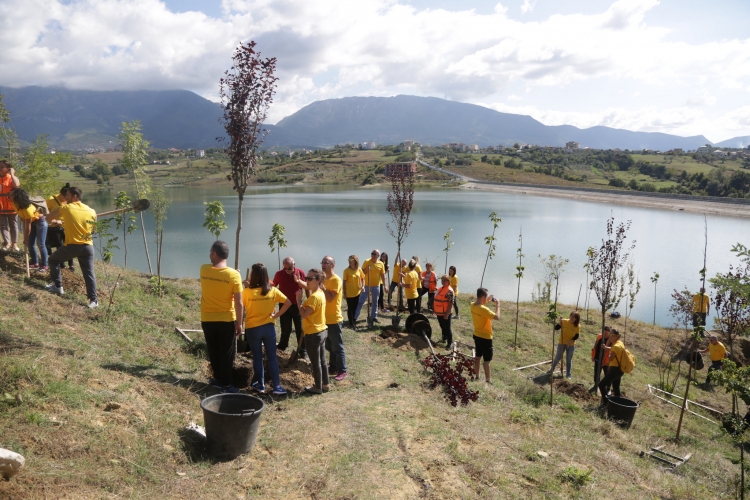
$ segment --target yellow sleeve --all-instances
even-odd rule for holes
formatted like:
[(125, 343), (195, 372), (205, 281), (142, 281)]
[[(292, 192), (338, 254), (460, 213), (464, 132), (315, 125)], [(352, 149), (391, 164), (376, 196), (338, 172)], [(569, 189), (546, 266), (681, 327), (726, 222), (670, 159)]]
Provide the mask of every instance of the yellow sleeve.
[(281, 292), (278, 288), (273, 287), (271, 290), (275, 295), (275, 298), (276, 302), (280, 303), (284, 303), (287, 299), (286, 295)]

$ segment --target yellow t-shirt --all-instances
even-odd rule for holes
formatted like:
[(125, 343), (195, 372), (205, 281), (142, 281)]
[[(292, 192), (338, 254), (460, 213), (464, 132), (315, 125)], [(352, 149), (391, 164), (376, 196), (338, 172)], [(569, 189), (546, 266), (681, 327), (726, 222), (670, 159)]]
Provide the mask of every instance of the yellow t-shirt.
[(720, 361), (725, 358), (726, 352), (726, 347), (719, 341), (716, 346), (711, 343), (709, 343), (708, 347), (710, 360), (713, 362), (716, 361)]
[(302, 319), (302, 327), (304, 334), (308, 335), (312, 334), (316, 334), (326, 329), (325, 317), (326, 303), (325, 297), (322, 290), (318, 290), (313, 293), (304, 301), (302, 306), (303, 308), (308, 307), (313, 310), (312, 314)]
[[(708, 294), (702, 294), (698, 293), (693, 296), (693, 301), (694, 305), (693, 310), (695, 312), (707, 313), (709, 305), (710, 300)], [(703, 301), (701, 308), (701, 296)]]
[[(66, 204), (64, 198), (59, 195), (54, 196), (46, 198), (46, 203), (49, 211), (51, 212), (56, 210)], [(56, 227), (61, 226), (58, 224), (50, 224), (51, 227)]]
[(334, 274), (330, 278), (326, 279), (323, 283), (327, 291), (335, 291), (336, 295), (335, 299), (330, 301), (326, 300), (325, 315), (325, 320), (326, 324), (336, 324), (343, 321), (343, 317), (341, 312), (342, 290), (342, 282), (341, 278)]
[(371, 287), (378, 286), (382, 283), (381, 276), (386, 270), (382, 261), (372, 262), (372, 258), (364, 261), (362, 269), (365, 275), (365, 286)]
[(258, 327), (275, 321), (271, 317), (275, 309), (276, 304), (285, 302), (287, 298), (278, 288), (272, 287), (264, 297), (261, 293), (263, 288), (245, 288), (242, 293), (242, 302), (246, 312), (245, 321), (245, 329)]
[(407, 299), (414, 299), (418, 298), (418, 289), (420, 285), (421, 281), (418, 274), (415, 269), (405, 274), (404, 281), (404, 288), (403, 286), (404, 293)]
[(417, 263), (415, 266), (414, 270), (421, 276), (422, 270), (421, 265)]
[(609, 353), (609, 367), (617, 366), (618, 368), (620, 365), (619, 360), (622, 359), (624, 352), (625, 347), (623, 343), (619, 339), (612, 347), (611, 351)]
[(344, 270), (343, 279), (346, 283), (345, 289), (347, 298), (351, 298), (359, 296), (361, 293), (361, 280), (364, 278), (364, 274), (360, 268), (353, 270), (348, 267)]
[(495, 312), (484, 305), (478, 305), (472, 302), (470, 306), (474, 328), (474, 335), (478, 337), (491, 340), (493, 336), (491, 321), (495, 318)]
[(394, 283), (399, 283), (400, 281), (401, 266), (400, 263), (396, 263), (395, 265), (394, 263), (393, 273), (391, 281)]
[(200, 278), (202, 295), (201, 300), (201, 322), (231, 322), (236, 320), (236, 314), (234, 304), (234, 293), (239, 293), (243, 291), (241, 276), (237, 271), (231, 268), (214, 268), (212, 264), (203, 264), (200, 269)]
[(26, 220), (35, 221), (39, 219), (40, 215), (37, 211), (36, 207), (32, 203), (25, 209), (19, 209), (17, 205), (13, 202), (13, 206), (16, 212), (21, 219)]
[(572, 322), (568, 319), (563, 319), (561, 327), (559, 340), (559, 344), (567, 344), (572, 341), (574, 346), (576, 341), (573, 341), (573, 337), (580, 334), (580, 326), (574, 326)]
[(452, 275), (454, 276), (450, 276), (450, 285), (453, 290), (454, 290), (454, 294), (456, 295), (460, 292), (458, 292), (458, 287), (459, 279), (457, 275)]
[(96, 212), (86, 205), (79, 201), (63, 205), (60, 209), (60, 220), (63, 221), (65, 229), (65, 245), (76, 244), (80, 245), (82, 244), (93, 245), (92, 239), (93, 225), (91, 221), (96, 221)]

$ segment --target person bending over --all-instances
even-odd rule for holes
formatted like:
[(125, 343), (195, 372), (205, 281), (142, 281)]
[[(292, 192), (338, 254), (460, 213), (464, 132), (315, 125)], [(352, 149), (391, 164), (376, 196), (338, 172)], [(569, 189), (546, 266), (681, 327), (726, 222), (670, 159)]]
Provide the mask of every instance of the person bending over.
[(47, 223), (45, 215), (40, 212), (31, 202), (27, 193), (20, 187), (11, 191), (10, 196), (13, 205), (23, 225), (23, 241), (24, 245), (28, 250), (30, 258), (30, 268), (39, 270), (41, 272), (47, 271), (48, 257), (47, 250), (45, 245), (47, 229)]

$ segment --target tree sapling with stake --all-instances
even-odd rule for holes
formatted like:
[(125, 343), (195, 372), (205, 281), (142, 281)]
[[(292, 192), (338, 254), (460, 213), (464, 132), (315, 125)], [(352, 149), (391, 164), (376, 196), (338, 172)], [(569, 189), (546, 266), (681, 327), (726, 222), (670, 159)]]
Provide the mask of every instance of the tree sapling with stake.
[[(391, 181), (391, 191), (387, 197), (387, 209), (392, 218), (392, 222), (385, 224), (390, 235), (396, 240), (397, 248), (396, 262), (401, 262), (401, 247), (404, 240), (408, 235), (412, 223), (410, 216), (413, 205), (414, 197), (414, 178), (409, 168), (389, 168), (388, 175)], [(402, 297), (403, 291), (401, 285), (398, 288), (398, 304), (402, 304)], [(400, 318), (401, 308), (398, 306), (396, 318)], [(398, 281), (401, 282), (401, 276)]]
[[(138, 227), (135, 225), (136, 217), (133, 215), (122, 212), (115, 215), (116, 229), (122, 228), (123, 232), (124, 258), (124, 268), (127, 269), (127, 262), (128, 252), (126, 236), (131, 233)], [(117, 209), (129, 208), (132, 204), (132, 201), (125, 191), (120, 191), (114, 201)]]
[(660, 277), (660, 275), (656, 272), (655, 271), (650, 279), (651, 281), (654, 285), (654, 297), (653, 320), (653, 324), (655, 327), (656, 311), (656, 298), (657, 300), (656, 289), (657, 283)]
[(623, 336), (627, 331), (627, 322), (632, 312), (632, 310), (635, 304), (636, 297), (641, 288), (641, 284), (636, 275), (634, 269), (634, 264), (631, 260), (628, 265), (626, 274), (627, 280), (627, 291), (625, 308), (624, 329)]
[(519, 314), (520, 292), (520, 284), (523, 277), (523, 273), (525, 268), (522, 264), (522, 258), (525, 256), (522, 252), (523, 243), (522, 245), (522, 227), (519, 232), (519, 247), (517, 250), (517, 256), (519, 260), (518, 266), (516, 266), (516, 272), (515, 276), (518, 280), (517, 290), (516, 313), (515, 323), (514, 346), (514, 351), (517, 347), (517, 338), (518, 330)]
[(501, 220), (497, 215), (497, 212), (493, 212), (489, 215), (489, 219), (493, 222), (493, 230), (490, 236), (485, 237), (485, 242), (488, 246), (488, 251), (482, 275), (480, 282), (480, 289), (483, 285), (483, 281), (485, 274), (487, 265), (489, 260), (493, 258), (495, 254), (496, 247), (495, 240), (496, 242), (495, 232), (498, 227)]
[[(554, 361), (556, 345), (556, 324), (560, 316), (557, 311), (557, 306), (560, 274), (564, 271), (564, 266), (570, 261), (554, 255), (550, 255), (549, 258), (542, 258), (541, 261), (546, 273), (550, 280), (550, 284), (553, 280), (555, 284), (554, 302), (549, 304), (549, 309), (544, 321), (552, 326), (552, 358)], [(553, 386), (552, 369), (550, 369), (550, 399), (549, 401), (550, 407), (553, 403)]]
[(444, 274), (447, 274), (448, 270), (448, 254), (454, 242), (450, 239), (452, 228), (449, 228), (445, 234), (443, 238), (446, 243), (446, 247), (444, 248), (445, 256), (445, 267)]

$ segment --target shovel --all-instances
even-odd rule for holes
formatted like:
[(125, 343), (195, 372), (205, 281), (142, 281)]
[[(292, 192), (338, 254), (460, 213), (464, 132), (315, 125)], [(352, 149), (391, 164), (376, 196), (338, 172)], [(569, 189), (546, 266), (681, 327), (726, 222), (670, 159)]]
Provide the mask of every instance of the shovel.
[(300, 352), (302, 348), (302, 343), (303, 345), (305, 335), (303, 331), (302, 333), (298, 343), (297, 349), (295, 349), (294, 353), (293, 351), (288, 361), (287, 362), (286, 366), (290, 366), (291, 365), (299, 358)]
[(115, 210), (101, 213), (97, 214), (97, 217), (100, 217), (120, 213), (130, 211), (137, 213), (147, 210), (150, 206), (150, 201), (146, 199), (141, 199), (133, 201), (130, 207)]

